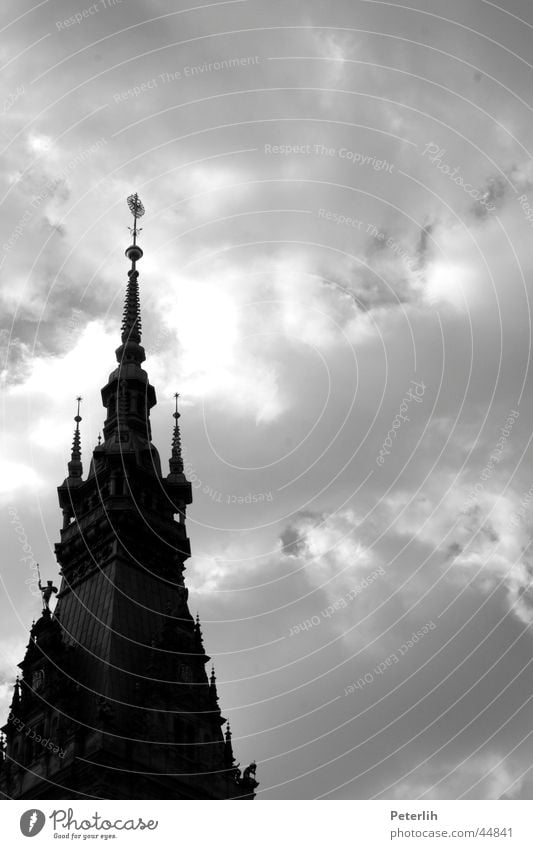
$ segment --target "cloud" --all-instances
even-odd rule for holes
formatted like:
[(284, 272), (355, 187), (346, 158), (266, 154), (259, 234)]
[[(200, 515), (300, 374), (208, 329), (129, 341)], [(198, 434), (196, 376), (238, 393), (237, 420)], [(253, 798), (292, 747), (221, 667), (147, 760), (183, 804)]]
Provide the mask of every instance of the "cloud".
[[(520, 100), (522, 65), (492, 42), (458, 25), (465, 5), (453, 0), (449, 23), (392, 5), (340, 3), (339, 26), (324, 27), (323, 4), (295, 3), (289, 27), (284, 27), (282, 4), (232, 3), (189, 12), (141, 2), (127, 19), (125, 2), (51, 37), (47, 5), (37, 6), (2, 48), (6, 92), (19, 92), (4, 115), (0, 300), (4, 315), (4, 482), (47, 574), (56, 574), (52, 551), (61, 523), (55, 492), (71, 445), (75, 396), (81, 392), (84, 463), (105, 415), (98, 393), (114, 363), (127, 268), (127, 196), (137, 189), (145, 204), (140, 275), (146, 367), (160, 400), (152, 416), (155, 444), (169, 452), (173, 392), (181, 392), (184, 449), (198, 484), (186, 522), (194, 554), (186, 574), (192, 597), (207, 613), (206, 650), (222, 652), (221, 704), (233, 707), (250, 756), (264, 761), (260, 781), (265, 796), (314, 798), (368, 769), (349, 789), (366, 798), (396, 779), (395, 798), (468, 793), (488, 798), (531, 792), (518, 777), (532, 757), (527, 738), (519, 756), (504, 756), (529, 729), (519, 714), (504, 726), (521, 701), (520, 682), (486, 716), (474, 717), (531, 657), (531, 530), (529, 428), (533, 413), (529, 379), (532, 282), (531, 228), (510, 185), (530, 196), (533, 172), (527, 153), (531, 115)], [(8, 528), (5, 579), (27, 626), (2, 619), (4, 633), (19, 627), (14, 657), (21, 660), (36, 601), (22, 586), (19, 542)], [(404, 661), (356, 697), (330, 701), (434, 616), (438, 626)], [(422, 379), (429, 389), (380, 470), (374, 461), (411, 379)], [(290, 626), (314, 617), (382, 565), (386, 573), (318, 627), (290, 638)], [(499, 465), (471, 499), (506, 415), (520, 399), (520, 419)], [(527, 30), (501, 10), (487, 9), (488, 21), (519, 56), (525, 55)], [(162, 81), (158, 75), (227, 58), (259, 55), (254, 65)], [(489, 213), (422, 152), (431, 142), (495, 211)], [(464, 738), (430, 760), (435, 750), (462, 727), (472, 717), (467, 744), (496, 737), (466, 763)], [(506, 649), (506, 656), (473, 693), (439, 718)], [(266, 155), (265, 145), (310, 145), (306, 154)], [(426, 735), (394, 757), (396, 746), (433, 721)], [(158, 85), (122, 100), (115, 96), (154, 78)], [(269, 491), (273, 499), (255, 504), (231, 499)], [(429, 757), (411, 776), (400, 778), (420, 757)], [(341, 148), (359, 154), (357, 161), (338, 156)]]
[(3, 497), (12, 496), (16, 490), (43, 488), (44, 482), (32, 467), (23, 463), (11, 462), (6, 459), (0, 458), (0, 493)]
[(31, 361), (32, 355), (30, 347), (19, 338), (11, 333), (5, 328), (0, 331), (0, 355), (1, 371), (0, 378), (4, 386), (22, 381), (27, 378), (31, 369)]
[[(50, 356), (35, 356), (31, 364), (31, 370), (26, 380), (11, 389), (11, 397), (23, 397), (44, 395), (57, 402), (72, 396), (72, 387), (80, 383), (80, 377), (85, 383), (88, 379), (94, 384), (102, 381), (102, 376), (108, 371), (113, 350), (118, 340), (118, 331), (111, 332), (98, 320), (86, 325), (76, 337), (74, 346), (67, 353)], [(86, 368), (88, 363), (92, 364), (90, 370)]]
[(358, 529), (359, 522), (353, 510), (344, 510), (334, 514), (321, 514), (310, 512), (299, 513), (281, 532), (282, 551), (286, 556), (302, 558), (308, 578), (314, 583), (325, 585), (333, 582), (338, 595), (339, 577), (345, 583), (353, 580), (355, 576), (373, 567), (374, 563), (371, 553), (358, 537)]
[[(390, 524), (392, 532), (410, 541), (422, 543), (437, 556), (439, 574), (444, 574), (447, 585), (474, 589), (486, 597), (501, 587), (506, 593), (507, 610), (521, 622), (529, 626), (533, 624), (533, 591), (531, 585), (533, 570), (528, 527), (518, 522), (521, 495), (511, 490), (502, 491), (504, 483), (496, 479), (479, 495), (472, 496), (472, 489), (450, 475), (438, 475), (438, 493), (433, 482), (427, 487), (423, 496), (405, 492), (383, 498), (377, 511), (384, 524)], [(438, 572), (433, 572), (433, 580), (437, 578)]]
[(456, 799), (464, 797), (478, 799), (499, 799), (505, 794), (509, 794), (512, 787), (512, 795), (506, 795), (506, 798), (527, 798), (521, 795), (524, 783), (522, 779), (516, 779), (516, 774), (521, 768), (519, 759), (507, 758), (496, 751), (487, 751), (462, 760), (459, 752), (455, 762), (450, 761), (448, 756), (419, 765), (409, 778), (398, 782), (390, 791), (391, 797), (397, 799)]
[[(75, 343), (70, 350), (54, 355), (43, 353), (41, 347), (33, 355), (22, 345), (22, 365), (18, 365), (15, 374), (8, 368), (8, 377), (13, 378), (6, 384), (5, 395), (6, 414), (10, 426), (4, 436), (2, 455), (2, 490), (7, 493), (24, 490), (36, 494), (53, 489), (52, 480), (63, 471), (72, 439), (76, 392), (82, 393), (84, 400), (82, 431), (82, 443), (86, 449), (95, 438), (103, 417), (99, 390), (112, 363), (112, 353), (117, 341), (116, 333), (109, 334), (102, 322), (90, 322), (75, 336)], [(88, 368), (89, 363), (94, 364), (94, 368)]]

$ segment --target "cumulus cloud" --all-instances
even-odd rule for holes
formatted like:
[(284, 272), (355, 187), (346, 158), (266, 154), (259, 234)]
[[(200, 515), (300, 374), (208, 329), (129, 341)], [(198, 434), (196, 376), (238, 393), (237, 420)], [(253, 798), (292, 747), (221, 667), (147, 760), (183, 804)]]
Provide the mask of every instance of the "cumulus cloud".
[(360, 523), (353, 510), (345, 510), (329, 515), (310, 512), (298, 514), (284, 529), (281, 534), (282, 552), (291, 557), (299, 557), (305, 565), (306, 573), (312, 582), (322, 586), (334, 583), (334, 590), (338, 593), (339, 585), (347, 583), (373, 566), (374, 562), (371, 551), (360, 541), (357, 529)]

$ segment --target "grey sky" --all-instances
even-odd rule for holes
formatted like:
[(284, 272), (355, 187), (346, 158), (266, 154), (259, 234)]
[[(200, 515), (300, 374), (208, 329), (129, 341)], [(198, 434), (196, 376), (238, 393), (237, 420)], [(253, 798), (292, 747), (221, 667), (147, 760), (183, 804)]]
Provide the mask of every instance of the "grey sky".
[(145, 203), (140, 274), (146, 368), (159, 396), (153, 419), (154, 439), (165, 462), (170, 453), (173, 392), (182, 393), (182, 437), (195, 499), (187, 519), (193, 554), (186, 573), (193, 612), (200, 611), (207, 650), (215, 660), (223, 715), (230, 717), (240, 761), (258, 760), (262, 798), (530, 798), (533, 592), (530, 541), (533, 498), (531, 336), (533, 177), (531, 154), (531, 5), (525, 2), (415, 3), (272, 0), (200, 4), (98, 0), (96, 4), (50, 2), (2, 6), (0, 295), (3, 320), (3, 435), (0, 475), (2, 533), (1, 701), (3, 713), (39, 602), (27, 587), (32, 576), (15, 532), (14, 510), (44, 577), (58, 579), (53, 547), (61, 527), (55, 489), (65, 476), (77, 393), (83, 396), (82, 447), (86, 467), (105, 415), (98, 392), (113, 366), (126, 276), (127, 195), (137, 190)]

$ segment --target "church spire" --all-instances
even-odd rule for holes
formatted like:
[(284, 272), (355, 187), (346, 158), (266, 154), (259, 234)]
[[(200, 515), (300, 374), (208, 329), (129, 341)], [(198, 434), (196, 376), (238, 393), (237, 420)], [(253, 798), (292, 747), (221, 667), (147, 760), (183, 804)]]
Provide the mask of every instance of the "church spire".
[(127, 202), (134, 219), (133, 227), (129, 228), (133, 238), (133, 242), (125, 251), (126, 256), (131, 262), (131, 268), (128, 272), (128, 282), (126, 292), (121, 330), (121, 345), (116, 352), (117, 361), (122, 364), (126, 362), (143, 362), (145, 358), (144, 350), (140, 344), (141, 340), (141, 322), (138, 274), (136, 263), (143, 257), (143, 251), (137, 243), (137, 236), (141, 229), (137, 225), (138, 221), (145, 213), (144, 207), (137, 194), (127, 197)]
[(68, 479), (72, 481), (74, 479), (81, 479), (83, 471), (81, 459), (81, 445), (79, 424), (83, 418), (80, 415), (80, 404), (82, 399), (80, 395), (76, 398), (77, 404), (77, 412), (74, 421), (76, 422), (71, 453), (71, 459), (68, 463)]
[(132, 242), (125, 252), (131, 264), (128, 274), (121, 333), (121, 344), (115, 352), (118, 365), (109, 376), (108, 382), (101, 390), (103, 404), (107, 411), (103, 432), (103, 442), (97, 450), (101, 459), (117, 452), (135, 457), (136, 465), (149, 470), (158, 478), (162, 477), (160, 457), (151, 440), (150, 410), (156, 405), (156, 394), (142, 366), (146, 358), (145, 350), (141, 343), (141, 324), (138, 273), (136, 265), (144, 253), (137, 243), (139, 231), (138, 221), (145, 213), (144, 207), (137, 194), (128, 197), (128, 206), (133, 216), (133, 226), (129, 228), (132, 235)]

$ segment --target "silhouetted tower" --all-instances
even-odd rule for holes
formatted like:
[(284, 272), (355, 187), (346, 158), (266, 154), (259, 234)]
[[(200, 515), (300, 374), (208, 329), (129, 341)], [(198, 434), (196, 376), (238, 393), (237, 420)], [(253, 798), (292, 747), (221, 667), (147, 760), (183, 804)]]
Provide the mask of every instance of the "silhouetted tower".
[(182, 573), (191, 550), (185, 524), (187, 506), (192, 502), (191, 486), (184, 475), (177, 394), (169, 474), (163, 476), (159, 455), (151, 440), (150, 414), (157, 397), (142, 366), (146, 356), (142, 344), (137, 264), (144, 253), (137, 244), (138, 218), (145, 212), (136, 194), (127, 200), (134, 217), (133, 243), (125, 252), (130, 261), (120, 344), (116, 351), (117, 365), (101, 392), (106, 414), (102, 440), (95, 446), (86, 480), (82, 471), (79, 400), (71, 458), (66, 479), (57, 489), (64, 522), (55, 552), (63, 575), (54, 614), (45, 603), (42, 615), (32, 627), (28, 646), (15, 687), (9, 720), (3, 729), (5, 742), (0, 740), (0, 792), (5, 798), (72, 798), (207, 799), (254, 798), (256, 782), (249, 771), (245, 778), (234, 761), (229, 730), (223, 735), (214, 670), (208, 680), (200, 621), (192, 619)]

